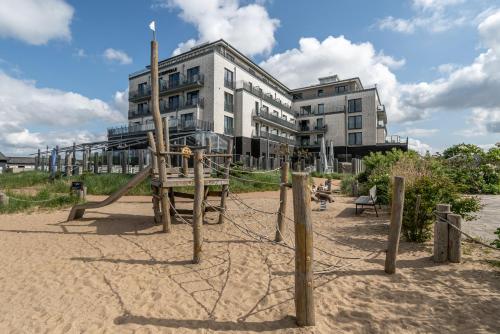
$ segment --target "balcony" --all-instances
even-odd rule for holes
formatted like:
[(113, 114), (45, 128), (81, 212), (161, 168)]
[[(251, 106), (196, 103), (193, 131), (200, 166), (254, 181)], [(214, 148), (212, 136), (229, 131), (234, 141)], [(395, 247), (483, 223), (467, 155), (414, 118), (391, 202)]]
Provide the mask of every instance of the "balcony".
[(298, 129), (296, 124), (284, 119), (280, 117), (263, 110), (257, 111), (253, 110), (253, 119), (256, 120), (274, 125), (274, 126), (278, 126), (292, 132), (297, 132)]
[[(169, 132), (172, 133), (186, 132), (203, 131), (213, 131), (213, 124), (214, 123), (198, 119), (187, 120), (183, 119), (171, 118), (169, 120)], [(108, 139), (114, 137), (125, 137), (145, 135), (149, 131), (154, 131), (154, 123), (148, 123), (144, 124), (140, 124), (125, 126), (110, 128), (108, 130)]]
[(316, 148), (320, 147), (321, 143), (318, 141), (303, 141), (298, 145), (302, 148)]
[(230, 80), (226, 80), (225, 78), (224, 82), (224, 86), (227, 88), (234, 90), (235, 88), (235, 82)]
[(404, 145), (408, 145), (408, 137), (402, 137), (398, 135), (390, 135), (392, 136), (387, 136), (385, 139), (385, 144), (391, 144)]
[(296, 143), (295, 139), (289, 138), (288, 138), (275, 134), (264, 131), (260, 131), (260, 134), (256, 134), (255, 132), (252, 132), (252, 137), (255, 138), (267, 139), (282, 143), (283, 143), (294, 146), (296, 145)]
[(225, 126), (224, 130), (224, 134), (229, 136), (233, 136), (234, 134), (234, 128), (226, 128)]
[(194, 88), (198, 87), (202, 87), (204, 83), (204, 74), (198, 74), (185, 77), (183, 74), (178, 81), (170, 80), (160, 80), (160, 94), (170, 94), (174, 92), (186, 89)]
[(258, 97), (272, 105), (278, 108), (291, 112), (291, 105), (286, 103), (284, 103), (278, 98), (273, 97), (272, 94), (268, 93), (264, 93), (262, 89), (258, 87), (254, 86), (247, 82), (243, 81), (242, 81), (238, 83), (238, 85), (237, 89), (242, 89)]
[(326, 124), (324, 125), (317, 125), (313, 127), (311, 127), (307, 125), (303, 126), (299, 126), (299, 131), (302, 133), (323, 133), (327, 132), (328, 128)]
[(327, 108), (326, 107), (321, 111), (316, 108), (312, 107), (311, 110), (302, 110), (298, 112), (295, 112), (295, 114), (296, 118), (315, 117), (319, 116), (323, 116), (325, 113), (340, 112), (345, 112), (345, 106), (341, 105), (331, 107)]
[[(173, 80), (169, 81), (165, 80), (159, 80), (159, 94), (170, 94), (174, 92), (197, 87), (202, 87), (204, 83), (204, 78), (203, 74), (199, 74), (186, 77), (181, 74), (179, 80)], [(135, 102), (146, 99), (149, 99), (151, 95), (151, 85), (141, 86), (141, 88), (136, 90), (130, 90), (129, 95), (129, 102)]]
[(174, 112), (187, 109), (196, 108), (203, 109), (204, 107), (204, 100), (203, 98), (199, 98), (197, 99), (193, 99), (185, 101), (182, 101), (178, 104), (172, 104), (170, 105), (166, 103), (160, 105), (160, 113), (165, 113)]

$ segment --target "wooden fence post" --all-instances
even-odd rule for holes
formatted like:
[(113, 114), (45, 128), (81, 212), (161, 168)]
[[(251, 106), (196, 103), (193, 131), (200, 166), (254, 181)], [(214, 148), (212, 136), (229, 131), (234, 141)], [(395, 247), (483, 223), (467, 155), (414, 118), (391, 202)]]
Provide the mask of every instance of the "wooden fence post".
[(282, 163), (281, 170), (281, 174), (280, 197), (280, 203), (278, 215), (277, 219), (277, 228), (275, 238), (275, 242), (279, 242), (283, 240), (284, 226), (284, 215), (286, 215), (287, 205), (287, 189), (288, 177), (289, 163), (285, 161)]
[(182, 177), (188, 177), (189, 169), (189, 156), (184, 156), (183, 154), (182, 159)]
[(315, 325), (315, 317), (313, 287), (313, 234), (312, 227), (310, 193), (308, 182), (308, 173), (293, 173), (292, 178), (295, 236), (295, 297), (296, 321), (299, 326), (311, 326)]
[(203, 161), (203, 150), (196, 150), (194, 157), (194, 179), (195, 187), (194, 191), (193, 224), (193, 243), (194, 241), (193, 263), (200, 263), (202, 259), (202, 233), (204, 198), (204, 184)]
[(41, 154), (40, 150), (38, 147), (37, 158), (36, 156), (35, 170), (38, 171), (40, 170), (40, 163), (41, 159), (40, 161)]
[(112, 173), (113, 165), (113, 152), (111, 151), (107, 151), (107, 173)]
[[(224, 222), (224, 216), (226, 212), (226, 203), (229, 190), (229, 184), (227, 185), (222, 185), (221, 198), (219, 216), (218, 224), (223, 224)], [(232, 159), (231, 155), (226, 159), (224, 174), (224, 178), (228, 180), (229, 182), (230, 176), (230, 167)], [(228, 154), (230, 155), (232, 154), (233, 148), (233, 140), (229, 138), (228, 143)]]
[(99, 173), (98, 156), (98, 152), (94, 152), (93, 166), (93, 170), (94, 174), (98, 174)]
[(87, 171), (88, 163), (87, 147), (85, 145), (83, 148), (83, 172), (85, 172)]
[(401, 230), (404, 205), (405, 186), (404, 181), (404, 177), (396, 176), (393, 183), (392, 201), (391, 212), (391, 218), (389, 230), (388, 244), (385, 263), (385, 272), (389, 274), (394, 274), (396, 271), (396, 259), (398, 251)]
[(454, 226), (459, 229), (461, 229), (462, 217), (457, 214), (448, 214), (447, 218), (452, 226), (448, 226), (448, 258), (449, 262), (456, 263), (461, 263), (461, 234), (458, 230), (453, 227)]
[(446, 262), (448, 257), (448, 223), (440, 220), (440, 218), (446, 220), (449, 213), (451, 213), (449, 204), (438, 204), (436, 209), (437, 213), (437, 219), (434, 226), (434, 254), (433, 258), (435, 262), (439, 263)]
[(66, 176), (68, 177), (72, 176), (72, 171), (73, 173), (72, 166), (72, 154), (71, 152), (67, 152), (65, 157), (66, 169)]

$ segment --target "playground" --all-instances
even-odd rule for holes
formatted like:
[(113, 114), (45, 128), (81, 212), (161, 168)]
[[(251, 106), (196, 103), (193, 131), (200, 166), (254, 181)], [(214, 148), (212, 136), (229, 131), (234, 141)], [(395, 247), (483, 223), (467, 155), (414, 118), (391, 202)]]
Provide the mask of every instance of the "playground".
[[(335, 196), (335, 204), (328, 204), (326, 211), (319, 211), (319, 203), (313, 203), (314, 246), (328, 254), (315, 249), (316, 269), (334, 266), (334, 270), (314, 276), (314, 292), (316, 308), (316, 327), (298, 328), (295, 322), (294, 297), (294, 251), (263, 239), (258, 235), (274, 237), (276, 216), (254, 211), (275, 212), (279, 201), (279, 191), (242, 194), (228, 197), (226, 223), (217, 225), (218, 212), (207, 212), (203, 226), (203, 260), (201, 264), (192, 264), (193, 233), (190, 224), (180, 219), (173, 220), (170, 234), (162, 233), (162, 226), (153, 224), (150, 196), (125, 196), (112, 205), (97, 209), (88, 209), (83, 219), (66, 222), (70, 209), (0, 216), (0, 275), (2, 279), (0, 331), (43, 332), (159, 332), (174, 333), (249, 332), (318, 333), (343, 332), (496, 332), (499, 326), (497, 315), (500, 311), (500, 282), (498, 270), (483, 261), (489, 256), (472, 244), (466, 244), (461, 264), (438, 265), (432, 261), (432, 245), (401, 242), (398, 257), (398, 272), (394, 275), (384, 274), (384, 262), (389, 224), (389, 210), (381, 209), (378, 219), (370, 208), (358, 216), (354, 214), (353, 197)], [(293, 223), (285, 219), (284, 240), (293, 244)], [(192, 200), (178, 200), (177, 208), (192, 208)], [(286, 215), (293, 217), (293, 207), (289, 204)], [(89, 200), (105, 200), (104, 196), (90, 196)]]

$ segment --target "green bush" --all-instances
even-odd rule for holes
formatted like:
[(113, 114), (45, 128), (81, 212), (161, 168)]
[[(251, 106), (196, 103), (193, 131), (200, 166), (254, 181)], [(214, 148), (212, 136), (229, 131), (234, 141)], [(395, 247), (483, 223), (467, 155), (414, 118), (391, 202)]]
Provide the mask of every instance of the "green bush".
[(500, 228), (496, 228), (498, 229), (495, 232), (496, 236), (497, 234), (497, 239), (496, 239), (490, 244), (498, 248), (500, 248)]

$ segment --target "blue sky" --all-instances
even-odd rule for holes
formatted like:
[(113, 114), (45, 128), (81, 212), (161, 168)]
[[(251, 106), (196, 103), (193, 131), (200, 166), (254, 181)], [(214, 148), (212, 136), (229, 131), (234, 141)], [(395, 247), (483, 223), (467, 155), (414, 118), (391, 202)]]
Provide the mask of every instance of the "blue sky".
[(377, 85), (388, 112), (390, 134), (409, 135), (416, 150), (440, 150), (455, 143), (470, 142), (486, 147), (500, 141), (500, 96), (500, 2), (489, 0), (466, 1), (461, 0), (349, 1), (322, 1), (166, 0), (109, 0), (105, 1), (33, 0), (4, 0), (0, 10), (0, 102), (0, 151), (22, 154), (42, 146), (103, 139), (108, 126), (125, 123), (128, 74), (144, 67), (149, 61), (150, 20), (156, 20), (161, 59), (201, 42), (224, 38), (291, 87), (314, 83), (319, 76), (338, 73), (341, 77), (360, 76), (365, 85)]

